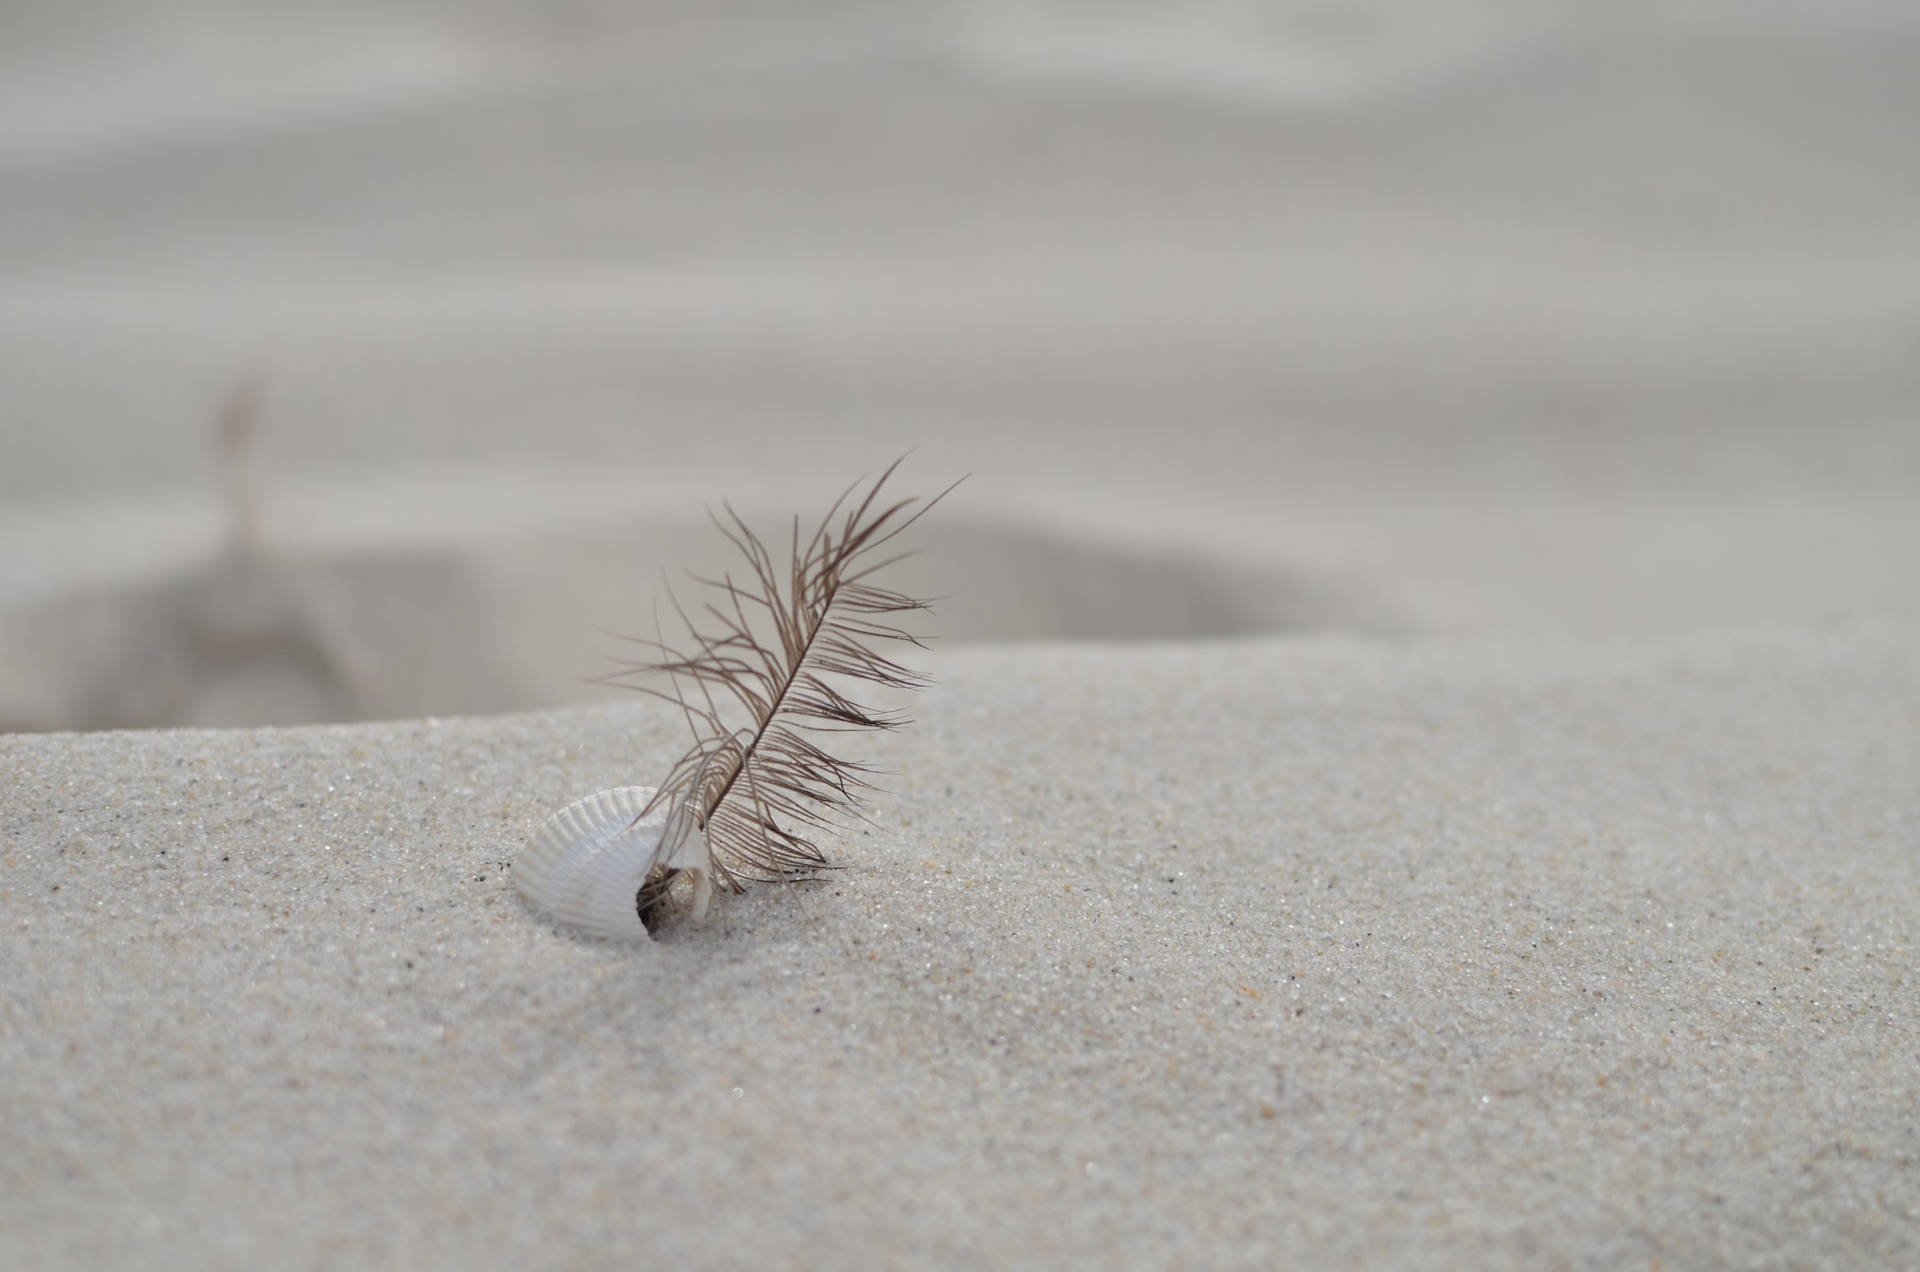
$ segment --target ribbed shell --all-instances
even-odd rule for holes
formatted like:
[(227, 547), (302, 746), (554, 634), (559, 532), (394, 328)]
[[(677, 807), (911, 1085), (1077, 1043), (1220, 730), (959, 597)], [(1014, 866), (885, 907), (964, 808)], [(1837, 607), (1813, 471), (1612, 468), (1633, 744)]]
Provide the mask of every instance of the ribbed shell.
[(695, 871), (696, 884), (707, 883), (706, 845), (697, 831), (690, 829), (671, 859), (664, 858), (662, 838), (669, 822), (670, 810), (660, 807), (640, 821), (640, 814), (656, 792), (652, 787), (619, 787), (598, 792), (558, 810), (539, 825), (512, 872), (516, 889), (536, 910), (584, 933), (611, 940), (641, 940), (650, 938), (636, 911), (636, 893), (654, 867), (664, 865)]

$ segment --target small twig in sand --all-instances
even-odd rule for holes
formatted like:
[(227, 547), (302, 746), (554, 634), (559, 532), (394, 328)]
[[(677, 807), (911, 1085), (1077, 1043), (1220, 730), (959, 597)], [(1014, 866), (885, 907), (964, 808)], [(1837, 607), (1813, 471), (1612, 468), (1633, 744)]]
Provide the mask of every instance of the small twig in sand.
[(264, 392), (264, 375), (254, 371), (240, 378), (227, 393), (214, 420), (214, 442), (219, 458), (227, 508), (229, 550), (236, 556), (250, 558), (259, 555), (260, 543), (258, 476), (255, 461)]

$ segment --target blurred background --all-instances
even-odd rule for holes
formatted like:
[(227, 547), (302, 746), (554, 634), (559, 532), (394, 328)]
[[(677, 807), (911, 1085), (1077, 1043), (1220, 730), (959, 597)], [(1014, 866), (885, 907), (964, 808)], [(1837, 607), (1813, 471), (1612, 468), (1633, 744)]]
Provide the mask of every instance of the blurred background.
[(899, 489), (927, 492), (972, 475), (932, 517), (902, 581), (940, 594), (945, 641), (1219, 639), (1273, 631), (1352, 631), (1401, 638), (1628, 639), (1742, 625), (1913, 622), (1920, 609), (1920, 7), (1860, 0), (712, 0), (696, 6), (608, 0), (7, 0), (0, 8), (0, 729), (271, 723), (516, 709), (591, 699), (619, 631), (648, 632), (662, 577), (719, 559), (703, 510), (723, 496), (772, 530), (912, 448)]

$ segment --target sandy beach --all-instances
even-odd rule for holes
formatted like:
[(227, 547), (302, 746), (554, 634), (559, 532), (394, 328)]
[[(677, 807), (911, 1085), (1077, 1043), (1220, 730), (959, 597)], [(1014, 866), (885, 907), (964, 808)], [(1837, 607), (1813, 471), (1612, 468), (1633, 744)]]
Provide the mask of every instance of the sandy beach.
[(536, 817), (573, 796), (659, 771), (675, 752), (677, 721), (645, 706), (335, 728), (5, 738), (6, 806), (5, 1257), (10, 1266), (341, 1264), (594, 1266), (613, 1256), (711, 1266), (939, 1265), (1902, 1266), (1915, 1257), (1916, 1058), (1920, 663), (1910, 631), (1700, 640), (1546, 652), (1481, 645), (1398, 647), (1335, 639), (1129, 649), (1049, 647), (949, 655), (916, 727), (882, 749), (899, 773), (875, 827), (844, 842), (841, 871), (817, 886), (758, 889), (650, 947), (597, 947), (532, 921), (512, 893), (507, 865)]
[[(458, 6), (62, 0), (0, 17), (0, 1267), (1906, 1268), (1920, 1266), (1920, 256), (1920, 29), (1893, 6), (1304, 5), (816, 4)], [(890, 772), (871, 819), (826, 843), (837, 869), (814, 883), (756, 887), (644, 945), (595, 944), (542, 921), (515, 894), (512, 863), (541, 817), (601, 787), (659, 782), (686, 743), (674, 712), (588, 682), (657, 614), (662, 579), (724, 561), (705, 512), (723, 498), (772, 532), (904, 453), (903, 494), (968, 480), (921, 525), (894, 582), (939, 598), (912, 727), (851, 745)]]

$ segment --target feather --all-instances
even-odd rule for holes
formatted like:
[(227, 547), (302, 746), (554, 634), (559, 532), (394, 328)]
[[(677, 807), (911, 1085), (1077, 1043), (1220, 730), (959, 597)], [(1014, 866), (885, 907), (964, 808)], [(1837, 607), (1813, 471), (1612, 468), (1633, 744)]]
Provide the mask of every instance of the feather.
[[(873, 767), (828, 751), (832, 733), (898, 729), (910, 721), (899, 712), (871, 708), (851, 696), (863, 684), (897, 691), (923, 688), (928, 678), (889, 655), (924, 644), (899, 623), (931, 603), (875, 583), (874, 576), (910, 553), (888, 552), (901, 534), (947, 494), (882, 501), (882, 490), (902, 461), (897, 460), (870, 483), (856, 482), (842, 493), (808, 536), (794, 519), (789, 560), (783, 567), (728, 503), (711, 519), (746, 563), (743, 576), (692, 577), (703, 594), (692, 615), (670, 588), (668, 602), (688, 634), (681, 645), (638, 639), (650, 654), (600, 679), (674, 702), (693, 733), (693, 743), (666, 776), (645, 811), (684, 806), (709, 847), (712, 879), (734, 893), (751, 881), (805, 879), (829, 864), (814, 837), (860, 815), (865, 798), (875, 791)], [(634, 906), (649, 928), (680, 908), (680, 870), (662, 865), (642, 882)]]

